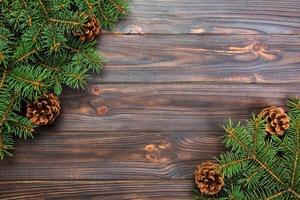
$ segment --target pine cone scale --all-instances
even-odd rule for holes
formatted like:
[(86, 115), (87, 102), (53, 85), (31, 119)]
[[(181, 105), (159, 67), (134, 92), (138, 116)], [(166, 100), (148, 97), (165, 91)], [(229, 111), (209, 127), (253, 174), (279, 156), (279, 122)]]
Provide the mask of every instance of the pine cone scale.
[(198, 165), (195, 171), (195, 182), (200, 192), (206, 195), (214, 195), (220, 192), (224, 185), (224, 179), (222, 175), (218, 172), (217, 172), (219, 165), (208, 161), (208, 162), (201, 164), (203, 165)]
[(40, 125), (45, 125), (53, 123), (56, 118), (60, 113), (61, 107), (60, 108), (60, 103), (57, 97), (53, 94), (46, 94), (41, 97), (35, 101), (27, 105), (27, 110), (26, 117), (30, 119), (33, 124)]
[(271, 135), (275, 135), (282, 136), (289, 127), (290, 125), (290, 120), (288, 116), (282, 108), (273, 106), (272, 107), (266, 108), (262, 110), (258, 116), (266, 121), (266, 124), (265, 129), (267, 133)]
[(82, 28), (82, 33), (77, 33), (74, 35), (79, 36), (80, 41), (89, 41), (94, 39), (99, 35), (101, 30), (100, 27), (99, 22), (97, 18), (93, 17), (94, 18), (90, 18)]

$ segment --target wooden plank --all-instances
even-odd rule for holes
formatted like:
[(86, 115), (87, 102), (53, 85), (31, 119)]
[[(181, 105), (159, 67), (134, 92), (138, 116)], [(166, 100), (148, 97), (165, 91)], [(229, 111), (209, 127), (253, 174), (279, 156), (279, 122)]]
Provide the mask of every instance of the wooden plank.
[(6, 159), (0, 166), (0, 170), (6, 173), (0, 173), (0, 180), (36, 179), (41, 180), (54, 179), (100, 179), (104, 180), (115, 179), (182, 179), (191, 178), (193, 170), (197, 164), (216, 156), (223, 150), (220, 137), (224, 134), (220, 126), (229, 118), (238, 119), (245, 119), (249, 117), (252, 111), (257, 112), (264, 107), (272, 105), (283, 106), (287, 97), (299, 95), (300, 84), (173, 84), (104, 84), (102, 85), (90, 85), (86, 92), (67, 91), (62, 98), (63, 114), (52, 127), (45, 128), (37, 132), (35, 140), (22, 141), (16, 144), (15, 157)]
[(192, 178), (195, 166), (205, 160), (210, 160), (220, 152), (224, 150), (221, 142), (220, 133), (206, 133), (202, 131), (196, 132), (170, 132), (166, 133), (156, 132), (60, 132), (36, 133), (36, 140), (19, 141), (16, 145), (13, 158), (6, 158), (4, 162), (0, 164), (0, 171), (5, 172), (0, 174), (0, 180), (72, 180), (89, 179), (106, 180), (117, 179), (127, 180), (156, 179), (179, 179)]
[(259, 33), (278, 34), (300, 34), (300, 2), (297, 0), (286, 0), (282, 1), (268, 0), (187, 0), (154, 0), (150, 1), (134, 0), (129, 0), (130, 12), (125, 21), (117, 26), (116, 32), (121, 33), (149, 34), (184, 34), (188, 33), (199, 34), (206, 34), (210, 33), (217, 34), (255, 34)]
[(264, 107), (272, 104), (283, 105), (287, 97), (294, 96), (299, 96), (300, 92), (299, 90), (300, 84), (203, 84), (205, 83), (195, 84), (191, 83), (189, 84), (112, 84), (90, 85), (88, 92), (76, 93), (71, 91), (62, 98), (63, 113), (51, 130), (56, 131), (134, 131), (142, 132), (149, 131), (190, 131), (213, 132), (222, 130), (219, 125), (222, 125), (229, 117), (237, 120), (248, 119), (252, 112), (257, 112)]
[(62, 200), (67, 200), (71, 199), (76, 200), (96, 199), (107, 200), (114, 200), (118, 199), (135, 200), (139, 199), (142, 200), (167, 200), (171, 199), (182, 200), (191, 199), (192, 180), (182, 180), (178, 181), (172, 180), (146, 181), (127, 181), (121, 180), (123, 181), (20, 181), (0, 182), (0, 198), (3, 200), (18, 200), (16, 199), (31, 200), (33, 199), (38, 200), (45, 200), (49, 199), (53, 200), (57, 199)]
[(93, 82), (119, 83), (140, 82), (148, 83), (177, 82), (213, 82), (264, 83), (299, 83), (300, 71), (300, 35), (291, 36), (289, 35), (275, 35), (271, 36), (253, 35), (207, 35), (203, 36), (195, 35), (145, 35), (141, 36), (123, 35), (107, 35), (102, 38), (98, 44), (98, 49), (102, 50), (107, 62), (105, 69), (102, 75), (93, 75)]

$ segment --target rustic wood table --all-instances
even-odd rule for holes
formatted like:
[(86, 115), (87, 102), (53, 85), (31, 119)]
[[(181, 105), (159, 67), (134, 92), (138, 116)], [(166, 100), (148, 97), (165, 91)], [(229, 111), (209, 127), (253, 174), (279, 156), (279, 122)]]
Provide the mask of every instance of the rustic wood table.
[(17, 141), (14, 157), (0, 162), (0, 199), (53, 199), (150, 200), (190, 200), (191, 196), (193, 171), (196, 165), (217, 155), (224, 150), (221, 137), (224, 133), (221, 126), (227, 119), (242, 120), (266, 106), (274, 104), (283, 106), (287, 97), (300, 95), (300, 0), (163, 0), (130, 0), (130, 15), (111, 32), (104, 33), (98, 43), (98, 47), (103, 53), (107, 62), (103, 75), (93, 75), (85, 92), (66, 90), (62, 98), (63, 113), (55, 125), (38, 130), (34, 140)]

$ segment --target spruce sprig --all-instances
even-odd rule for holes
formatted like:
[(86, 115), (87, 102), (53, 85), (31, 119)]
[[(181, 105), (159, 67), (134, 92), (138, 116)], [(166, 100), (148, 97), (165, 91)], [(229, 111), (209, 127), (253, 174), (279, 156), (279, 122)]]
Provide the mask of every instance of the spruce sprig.
[(83, 25), (87, 22), (89, 18), (97, 17), (100, 23), (102, 29), (111, 29), (119, 19), (123, 18), (127, 10), (127, 4), (126, 0), (4, 0), (0, 2), (0, 118), (0, 159), (3, 159), (4, 155), (11, 155), (10, 151), (13, 147), (13, 135), (26, 139), (33, 136), (32, 131), (34, 127), (29, 120), (20, 115), (20, 105), (21, 101), (26, 101), (35, 99), (47, 92), (54, 92), (58, 95), (62, 93), (63, 84), (75, 89), (79, 89), (85, 86), (88, 78), (89, 70), (100, 74), (102, 67), (103, 59), (101, 55), (95, 48), (95, 41), (81, 42), (75, 34), (82, 31)]
[(284, 136), (280, 137), (275, 135), (271, 136), (266, 135), (265, 128), (265, 121), (258, 117), (253, 115), (251, 120), (246, 121), (244, 124), (240, 123), (234, 124), (230, 119), (224, 127), (226, 134), (224, 142), (229, 151), (222, 153), (218, 159), (220, 166), (220, 171), (224, 175), (226, 184), (221, 193), (216, 196), (209, 197), (196, 193), (193, 198), (194, 200), (201, 199), (218, 199), (259, 200), (293, 200), (300, 199), (300, 101), (298, 98), (287, 101), (288, 112), (290, 120), (290, 127), (286, 132)]

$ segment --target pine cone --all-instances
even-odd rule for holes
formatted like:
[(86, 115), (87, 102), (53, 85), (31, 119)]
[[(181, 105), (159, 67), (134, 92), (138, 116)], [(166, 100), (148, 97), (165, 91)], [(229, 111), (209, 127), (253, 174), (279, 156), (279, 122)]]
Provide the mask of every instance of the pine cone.
[(218, 172), (217, 171), (217, 167), (218, 169), (219, 165), (209, 161), (206, 162), (197, 166), (197, 167), (194, 174), (195, 176), (195, 182), (200, 192), (206, 195), (214, 195), (220, 192), (224, 185), (224, 177)]
[(88, 20), (82, 28), (82, 32), (81, 32), (74, 35), (79, 36), (79, 38), (81, 41), (92, 40), (96, 38), (100, 33), (101, 30), (100, 27), (98, 19), (95, 17), (93, 17)]
[(289, 128), (290, 124), (290, 120), (288, 116), (282, 108), (273, 106), (272, 107), (266, 108), (261, 111), (258, 116), (259, 117), (266, 120), (266, 126), (265, 128), (266, 132), (272, 135), (282, 136), (287, 129)]
[(51, 93), (52, 94), (46, 94), (39, 98), (35, 101), (27, 105), (27, 110), (26, 117), (30, 119), (33, 124), (40, 125), (45, 125), (53, 123), (55, 119), (60, 113), (61, 108), (60, 106), (60, 102), (58, 99), (58, 97)]

